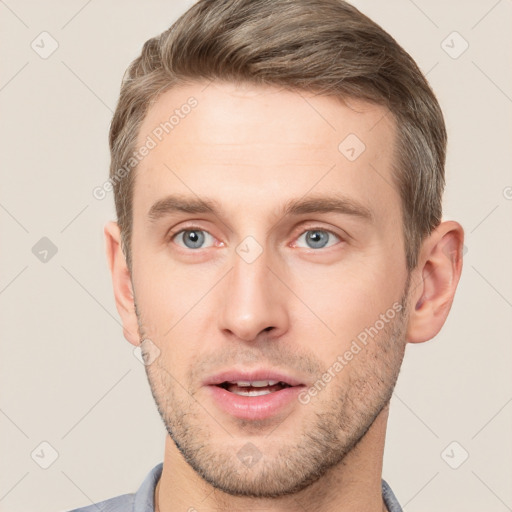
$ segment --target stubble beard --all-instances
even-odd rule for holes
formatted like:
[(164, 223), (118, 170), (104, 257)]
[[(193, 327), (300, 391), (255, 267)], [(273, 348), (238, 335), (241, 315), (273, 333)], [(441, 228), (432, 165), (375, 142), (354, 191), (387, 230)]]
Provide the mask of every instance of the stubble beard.
[[(294, 494), (308, 487), (322, 477), (332, 468), (342, 463), (345, 458), (363, 438), (383, 409), (388, 405), (398, 377), (405, 349), (405, 333), (407, 322), (407, 307), (408, 282), (401, 300), (402, 309), (363, 349), (343, 370), (350, 373), (342, 385), (336, 387), (336, 379), (314, 400), (307, 405), (296, 405), (311, 411), (301, 424), (301, 434), (292, 439), (285, 432), (281, 435), (279, 425), (272, 432), (254, 436), (254, 426), (243, 422), (234, 427), (232, 422), (223, 426), (221, 417), (215, 418), (195, 399), (193, 390), (186, 390), (161, 363), (160, 358), (146, 368), (150, 388), (167, 432), (186, 461), (198, 475), (215, 488), (233, 496), (259, 498), (274, 498)], [(259, 455), (259, 460), (251, 467), (244, 464), (238, 452), (249, 442)], [(215, 431), (219, 432), (222, 438), (214, 439)], [(239, 431), (243, 437), (237, 439), (235, 433)], [(139, 332), (145, 331), (139, 323)]]

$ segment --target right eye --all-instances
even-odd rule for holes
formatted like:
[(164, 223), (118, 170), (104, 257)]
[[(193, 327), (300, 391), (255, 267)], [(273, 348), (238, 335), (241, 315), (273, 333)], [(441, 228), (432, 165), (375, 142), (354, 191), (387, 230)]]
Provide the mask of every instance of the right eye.
[(214, 239), (213, 236), (206, 231), (199, 229), (185, 229), (177, 233), (173, 238), (177, 244), (186, 249), (198, 249), (205, 248), (203, 244), (208, 243), (207, 247), (212, 247)]

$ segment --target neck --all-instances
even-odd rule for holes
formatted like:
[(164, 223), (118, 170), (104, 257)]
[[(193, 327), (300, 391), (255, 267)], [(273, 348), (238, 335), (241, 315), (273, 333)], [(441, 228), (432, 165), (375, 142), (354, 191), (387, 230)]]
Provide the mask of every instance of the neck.
[(387, 512), (382, 497), (381, 481), (385, 434), (389, 408), (386, 406), (360, 441), (345, 457), (339, 464), (331, 468), (320, 478), (308, 487), (294, 494), (273, 498), (259, 498), (232, 496), (217, 489), (202, 479), (185, 460), (168, 435), (166, 441), (163, 471), (155, 492), (155, 512), (174, 512), (186, 510), (192, 512), (197, 510), (212, 512), (256, 509), (262, 512), (295, 512), (299, 509), (323, 512), (346, 512), (356, 510), (360, 512)]

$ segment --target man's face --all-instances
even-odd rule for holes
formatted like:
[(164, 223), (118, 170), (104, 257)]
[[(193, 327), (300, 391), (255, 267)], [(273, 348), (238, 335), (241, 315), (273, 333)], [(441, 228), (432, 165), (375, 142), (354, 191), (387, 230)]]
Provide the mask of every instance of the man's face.
[[(263, 87), (210, 83), (184, 86), (167, 91), (148, 111), (138, 138), (140, 148), (150, 137), (158, 143), (137, 167), (133, 201), (132, 280), (141, 337), (152, 340), (142, 345), (148, 356), (160, 355), (146, 368), (151, 388), (166, 427), (187, 462), (212, 485), (233, 495), (276, 496), (294, 492), (317, 480), (359, 441), (388, 402), (399, 371), (405, 346), (407, 277), (401, 219), (401, 201), (392, 180), (392, 157), (396, 126), (382, 107), (352, 100), (349, 107), (332, 98)], [(158, 127), (179, 109), (168, 135), (158, 141)], [(184, 203), (210, 204), (213, 210), (184, 207)], [(181, 108), (191, 96), (198, 102), (194, 108)], [(290, 387), (260, 381), (285, 381)], [(172, 195), (174, 200), (151, 207)]]

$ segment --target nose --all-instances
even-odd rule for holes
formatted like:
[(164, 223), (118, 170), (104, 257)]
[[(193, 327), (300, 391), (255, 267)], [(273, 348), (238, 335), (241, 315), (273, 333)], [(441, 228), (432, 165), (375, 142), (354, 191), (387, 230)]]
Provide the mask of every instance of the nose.
[(221, 293), (221, 310), (218, 316), (219, 328), (224, 334), (236, 339), (246, 341), (255, 341), (266, 335), (273, 338), (279, 337), (288, 330), (289, 316), (287, 309), (286, 288), (269, 268), (270, 259), (266, 256), (266, 251), (264, 251), (256, 260), (249, 263), (236, 253), (233, 257), (233, 268), (224, 281)]

